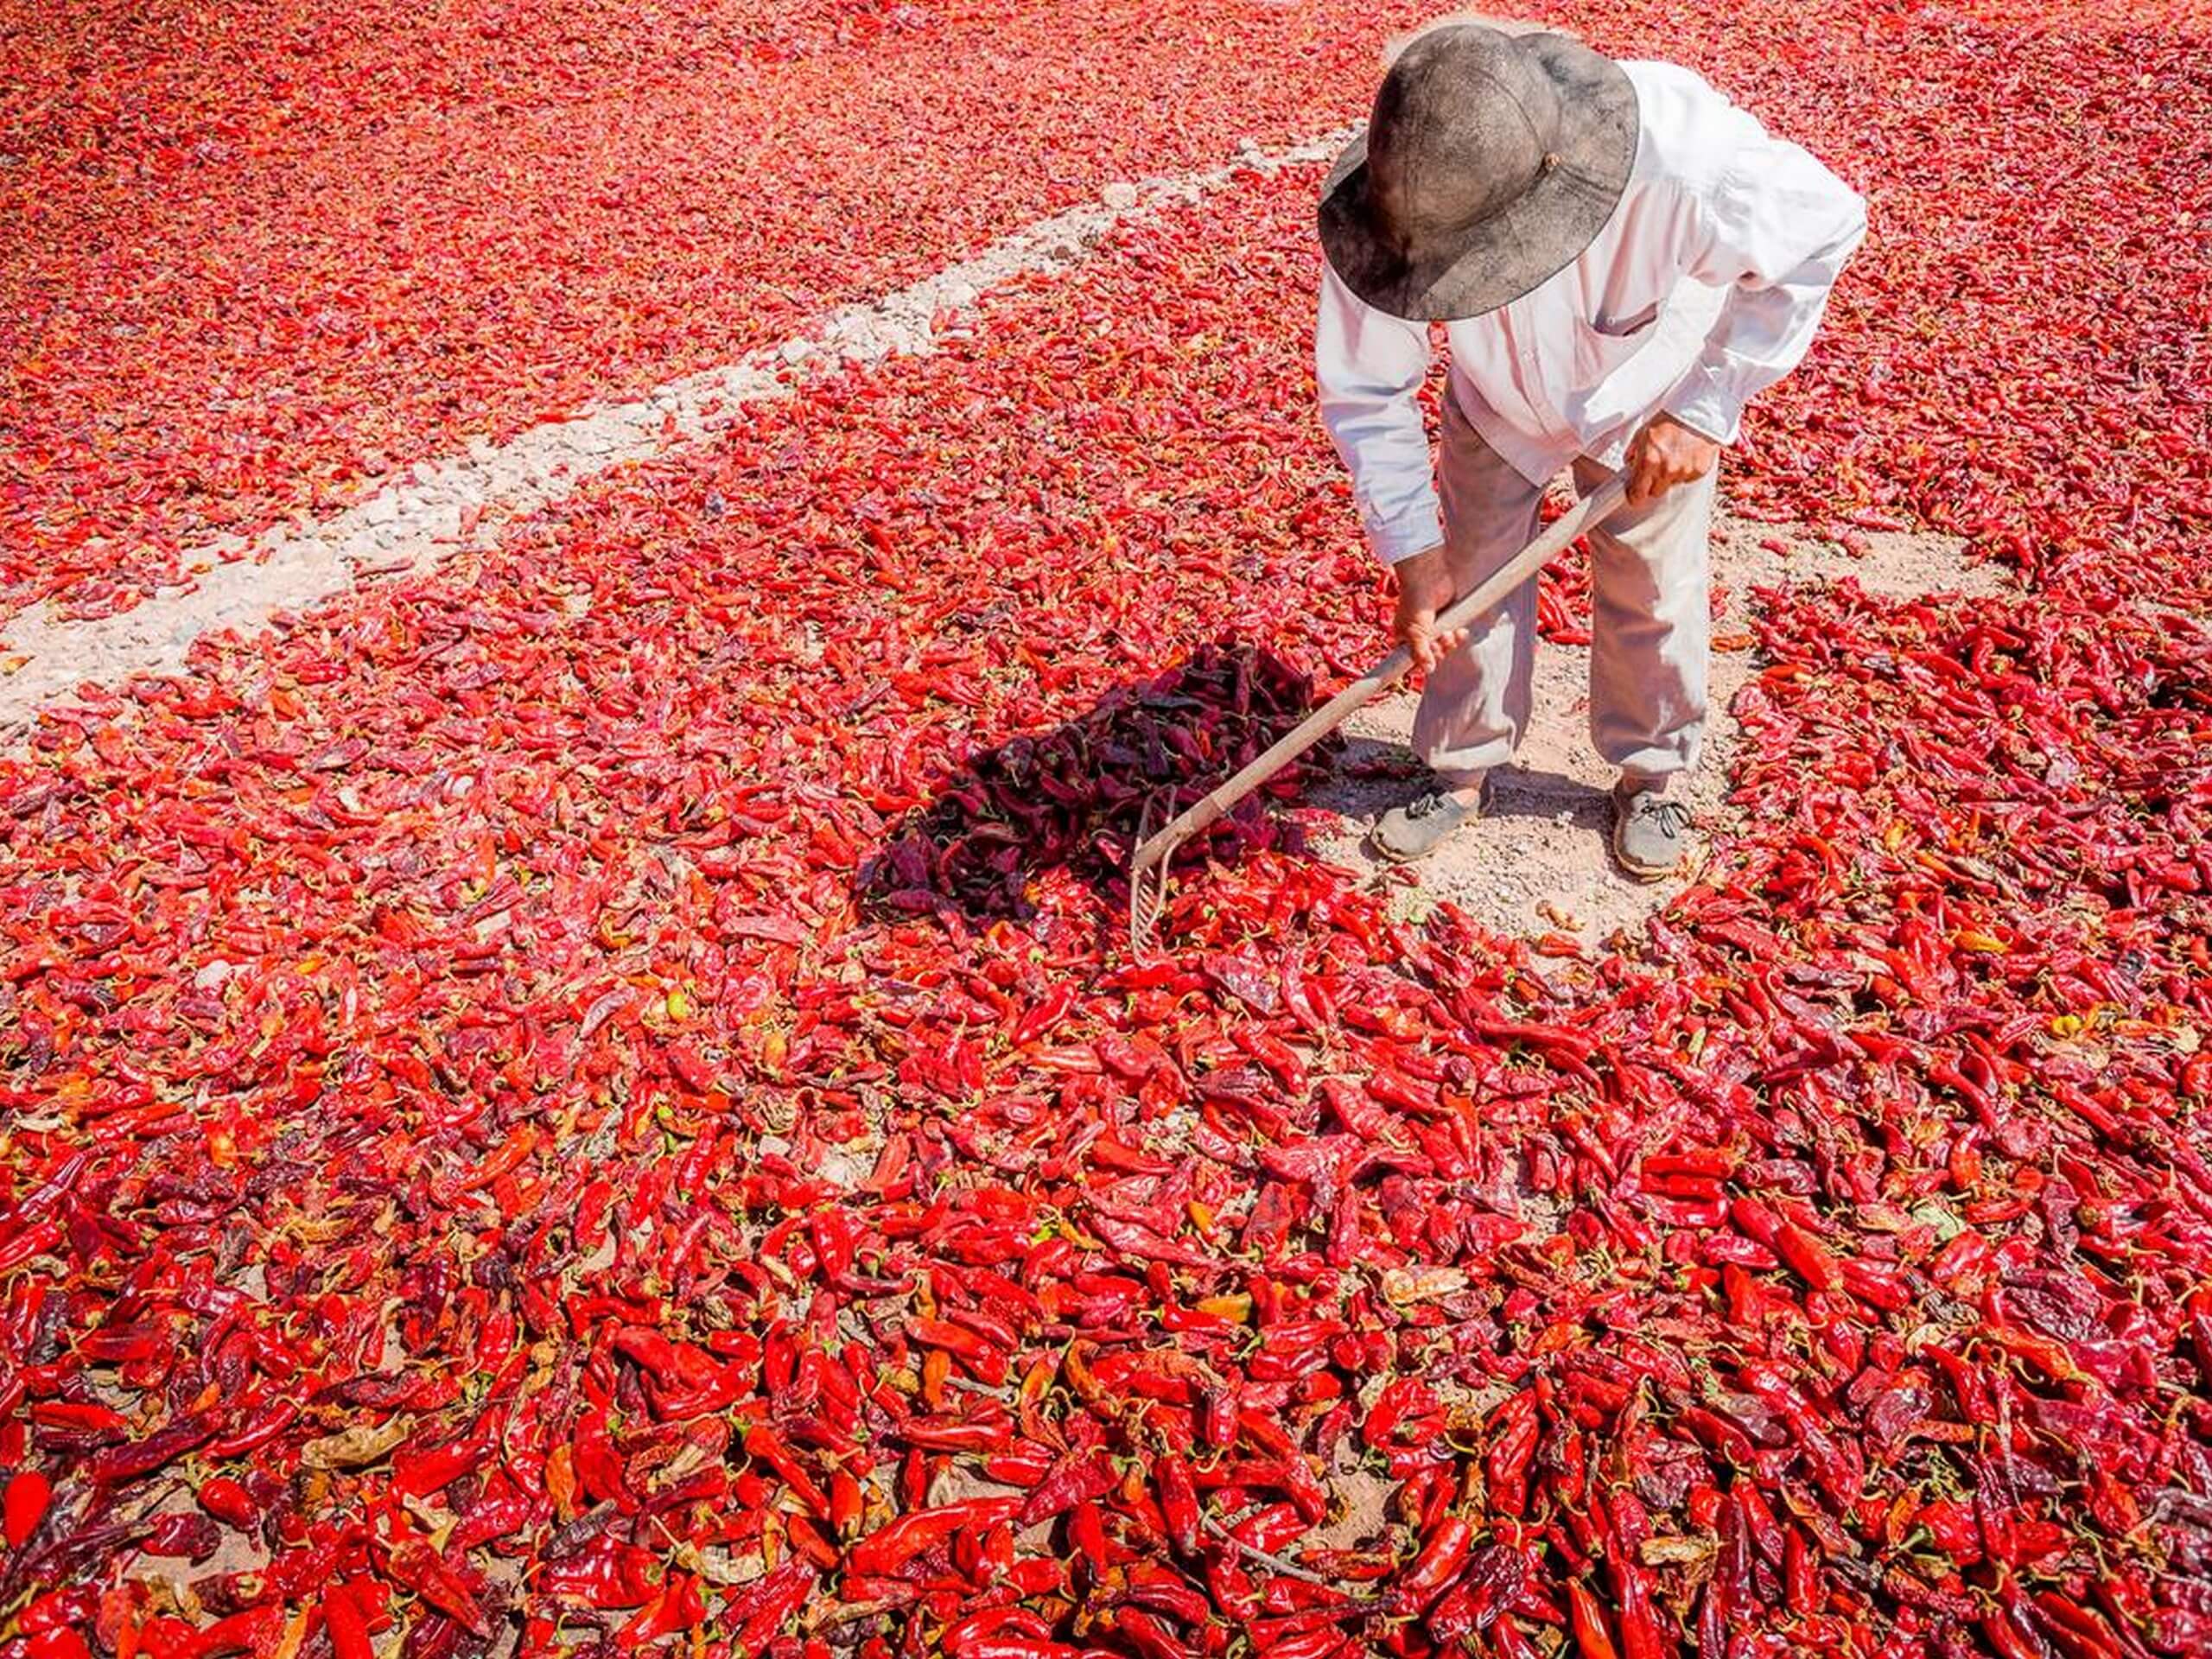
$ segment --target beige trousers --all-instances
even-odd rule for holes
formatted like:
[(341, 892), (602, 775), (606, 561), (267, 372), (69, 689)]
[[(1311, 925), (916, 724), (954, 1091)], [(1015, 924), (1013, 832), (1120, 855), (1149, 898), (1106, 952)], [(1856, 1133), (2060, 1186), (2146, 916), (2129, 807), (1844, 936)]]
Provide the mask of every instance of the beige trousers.
[[(1698, 763), (1706, 717), (1708, 639), (1708, 543), (1718, 469), (1694, 483), (1677, 486), (1641, 508), (1624, 508), (1588, 537), (1593, 556), (1593, 614), (1589, 701), (1591, 734), (1599, 754), (1633, 781), (1656, 784)], [(1530, 718), (1538, 587), (1533, 578), (1471, 627), (1468, 640), (1429, 675), (1413, 727), (1413, 749), (1447, 782), (1464, 785), (1510, 758)], [(1541, 492), (1497, 455), (1446, 395), (1439, 471), (1449, 564), (1456, 592), (1465, 593), (1524, 548), (1537, 535)], [(1605, 468), (1584, 458), (1573, 467), (1577, 493), (1587, 494), (1607, 476)]]

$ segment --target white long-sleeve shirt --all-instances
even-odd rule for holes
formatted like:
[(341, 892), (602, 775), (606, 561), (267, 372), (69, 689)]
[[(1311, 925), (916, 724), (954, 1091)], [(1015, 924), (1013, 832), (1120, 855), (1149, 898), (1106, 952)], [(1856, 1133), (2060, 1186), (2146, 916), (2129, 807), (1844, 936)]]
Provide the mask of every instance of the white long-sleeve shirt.
[[(1835, 279), (1866, 232), (1864, 201), (1802, 147), (1777, 139), (1696, 74), (1669, 64), (1623, 63), (1638, 96), (1640, 141), (1631, 177), (1613, 214), (1588, 250), (1539, 287), (1499, 310), (1447, 325), (1451, 394), (1492, 448), (1525, 478), (1541, 485), (1580, 454), (1618, 467), (1634, 432), (1661, 410), (1721, 443), (1734, 442), (1745, 402), (1792, 369), (1807, 352)], [(1374, 552), (1389, 564), (1441, 543), (1440, 516), (1417, 393), (1431, 361), (1428, 325), (1393, 317), (1357, 299), (1325, 262), (1315, 355), (1323, 420), (1348, 469)]]

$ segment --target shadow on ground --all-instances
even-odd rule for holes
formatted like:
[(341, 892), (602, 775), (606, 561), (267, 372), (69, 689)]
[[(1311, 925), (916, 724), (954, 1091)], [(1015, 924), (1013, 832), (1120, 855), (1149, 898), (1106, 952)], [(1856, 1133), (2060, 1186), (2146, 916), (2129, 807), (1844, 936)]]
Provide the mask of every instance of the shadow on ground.
[[(1343, 739), (1334, 766), (1302, 793), (1301, 804), (1354, 821), (1370, 822), (1431, 786), (1429, 772), (1402, 741), (1357, 734)], [(1556, 823), (1565, 820), (1580, 827), (1609, 830), (1611, 819), (1607, 790), (1555, 771), (1516, 766), (1502, 767), (1492, 776), (1491, 798), (1485, 815), (1491, 820), (1523, 818)]]
[[(880, 921), (951, 914), (976, 923), (1031, 913), (1033, 884), (1048, 870), (1064, 868), (1116, 906), (1126, 899), (1126, 864), (1148, 800), (1164, 820), (1255, 757), (1305, 715), (1313, 702), (1310, 679), (1273, 655), (1231, 640), (1206, 646), (1150, 681), (1113, 688), (1086, 712), (1046, 733), (1018, 735), (976, 754), (938, 787), (931, 802), (894, 822), (855, 885), (863, 912)], [(1268, 798), (1299, 792), (1328, 747), (1323, 746), (1184, 851), (1183, 859), (1231, 861), (1255, 848), (1287, 845), (1300, 831), (1266, 811)]]

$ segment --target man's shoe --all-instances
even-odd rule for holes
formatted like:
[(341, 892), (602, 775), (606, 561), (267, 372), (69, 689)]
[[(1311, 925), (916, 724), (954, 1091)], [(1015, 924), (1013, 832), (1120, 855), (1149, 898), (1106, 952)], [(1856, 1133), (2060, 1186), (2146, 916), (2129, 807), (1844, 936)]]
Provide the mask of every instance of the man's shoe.
[(1486, 788), (1475, 805), (1464, 803), (1448, 790), (1432, 791), (1385, 813), (1374, 828), (1369, 841), (1375, 853), (1388, 862), (1408, 863), (1426, 856), (1463, 823), (1478, 817), (1488, 798)]
[(1673, 874), (1680, 868), (1688, 849), (1693, 816), (1688, 807), (1662, 792), (1649, 789), (1625, 791), (1617, 787), (1613, 794), (1614, 820), (1611, 844), (1615, 858), (1624, 871), (1639, 880), (1655, 881)]

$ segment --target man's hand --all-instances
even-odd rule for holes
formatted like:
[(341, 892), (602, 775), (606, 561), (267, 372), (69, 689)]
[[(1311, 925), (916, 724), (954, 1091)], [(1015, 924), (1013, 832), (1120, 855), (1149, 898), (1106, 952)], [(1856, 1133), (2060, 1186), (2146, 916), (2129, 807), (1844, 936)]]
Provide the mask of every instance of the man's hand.
[(1443, 549), (1440, 545), (1399, 562), (1392, 568), (1399, 586), (1391, 632), (1410, 651), (1415, 668), (1424, 675), (1433, 671), (1439, 661), (1464, 642), (1468, 633), (1465, 628), (1440, 633), (1436, 627), (1436, 615), (1456, 598)]
[(1722, 446), (1666, 414), (1660, 414), (1643, 428), (1630, 443), (1624, 466), (1629, 482), (1626, 500), (1630, 507), (1643, 505), (1675, 486), (1700, 478), (1716, 464)]

